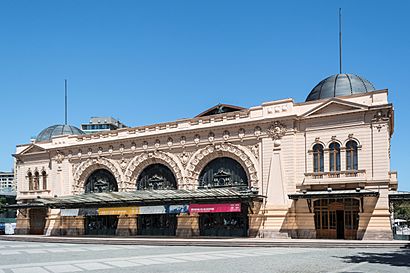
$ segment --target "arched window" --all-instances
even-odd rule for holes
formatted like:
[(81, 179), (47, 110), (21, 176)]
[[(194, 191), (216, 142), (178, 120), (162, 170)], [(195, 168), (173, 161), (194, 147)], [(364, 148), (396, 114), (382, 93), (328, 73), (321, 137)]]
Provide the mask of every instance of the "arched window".
[(36, 171), (34, 174), (34, 190), (39, 190), (39, 173)]
[(33, 177), (31, 172), (28, 172), (27, 176), (28, 174), (29, 188), (30, 191), (34, 189), (33, 184)]
[(358, 170), (358, 146), (356, 141), (351, 140), (346, 143), (346, 170)]
[(171, 170), (166, 166), (162, 164), (153, 164), (146, 167), (141, 173), (138, 177), (137, 182), (137, 190), (151, 190), (172, 189), (176, 189), (177, 185), (175, 177)]
[(47, 175), (45, 171), (42, 171), (42, 187), (43, 185), (42, 189), (45, 190), (47, 189)]
[(213, 160), (209, 162), (201, 172), (199, 176), (199, 187), (218, 187), (241, 186), (248, 186), (248, 182), (247, 175), (245, 171), (241, 165), (236, 160), (226, 157), (221, 157)]
[(88, 177), (88, 178), (85, 184), (85, 191), (86, 193), (95, 192), (107, 192), (118, 191), (118, 186), (115, 178), (111, 172), (107, 170), (103, 169), (99, 169), (95, 171)]
[(313, 168), (314, 172), (324, 172), (324, 153), (323, 146), (320, 144), (315, 144), (313, 147)]
[(334, 142), (329, 145), (329, 169), (331, 172), (340, 171), (340, 146), (338, 143)]

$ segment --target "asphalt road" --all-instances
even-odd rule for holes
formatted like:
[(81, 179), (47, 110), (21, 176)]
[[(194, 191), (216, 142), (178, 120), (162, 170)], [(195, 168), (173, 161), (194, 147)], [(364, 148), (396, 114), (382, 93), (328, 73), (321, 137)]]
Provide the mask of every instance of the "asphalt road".
[(269, 248), (247, 247), (238, 248), (220, 247), (164, 246), (114, 245), (101, 245), (21, 242), (0, 241), (0, 273), (37, 273), (54, 272), (52, 273), (71, 272), (173, 272), (177, 273), (190, 272), (319, 272), (373, 272), (410, 272), (410, 249), (329, 249), (307, 248)]

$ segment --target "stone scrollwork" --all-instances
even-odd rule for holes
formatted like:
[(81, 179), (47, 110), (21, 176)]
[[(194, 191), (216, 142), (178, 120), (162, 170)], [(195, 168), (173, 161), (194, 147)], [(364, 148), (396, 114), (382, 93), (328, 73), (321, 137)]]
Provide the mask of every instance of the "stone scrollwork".
[(247, 148), (227, 143), (215, 145), (209, 145), (195, 152), (191, 157), (187, 165), (186, 170), (187, 178), (191, 181), (190, 184), (196, 184), (200, 173), (207, 163), (216, 158), (221, 157), (229, 157), (236, 160), (241, 164), (248, 176), (249, 182), (249, 186), (258, 187), (258, 181), (257, 168), (258, 164), (257, 160), (253, 154)]

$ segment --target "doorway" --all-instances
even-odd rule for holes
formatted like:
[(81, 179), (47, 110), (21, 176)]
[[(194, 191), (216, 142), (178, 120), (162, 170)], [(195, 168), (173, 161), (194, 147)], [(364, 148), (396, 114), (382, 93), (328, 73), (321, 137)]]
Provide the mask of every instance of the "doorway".
[(137, 230), (138, 235), (159, 236), (175, 236), (176, 234), (177, 222), (177, 218), (175, 214), (149, 214), (145, 215), (139, 215), (137, 218), (138, 225)]
[(29, 212), (30, 224), (30, 234), (37, 235), (43, 235), (45, 227), (47, 214), (47, 209), (45, 209), (31, 208)]
[(345, 228), (344, 221), (344, 211), (342, 210), (337, 210), (336, 213), (336, 231), (337, 239), (343, 239), (345, 238), (344, 233)]
[(85, 235), (115, 235), (118, 221), (118, 216), (114, 215), (111, 215), (107, 216), (86, 216), (85, 221)]

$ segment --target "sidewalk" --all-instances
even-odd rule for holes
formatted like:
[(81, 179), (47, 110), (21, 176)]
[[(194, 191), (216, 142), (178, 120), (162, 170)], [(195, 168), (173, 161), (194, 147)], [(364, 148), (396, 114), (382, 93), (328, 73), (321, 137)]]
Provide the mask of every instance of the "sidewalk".
[(187, 238), (163, 237), (92, 237), (88, 236), (78, 237), (59, 237), (39, 235), (0, 235), (0, 240), (9, 241), (43, 242), (52, 243), (94, 244), (127, 245), (144, 245), (167, 246), (202, 246), (225, 247), (279, 247), (318, 248), (410, 248), (410, 241), (372, 241), (368, 240), (364, 241), (354, 240), (335, 240), (313, 239), (282, 239), (260, 238)]

